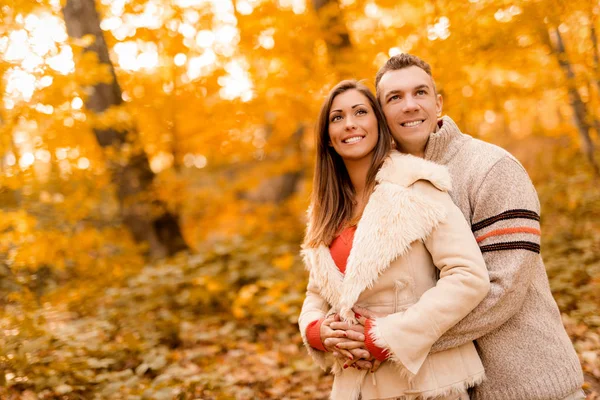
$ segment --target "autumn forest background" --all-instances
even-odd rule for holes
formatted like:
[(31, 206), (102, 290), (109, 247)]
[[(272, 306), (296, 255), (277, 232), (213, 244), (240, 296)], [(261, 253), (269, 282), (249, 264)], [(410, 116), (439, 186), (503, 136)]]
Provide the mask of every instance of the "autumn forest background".
[(326, 92), (343, 78), (363, 79), (372, 88), (375, 73), (390, 55), (408, 51), (429, 61), (444, 99), (444, 113), (452, 117), (464, 132), (507, 148), (524, 164), (536, 185), (542, 205), (542, 252), (555, 296), (585, 372), (588, 399), (600, 399), (600, 172), (596, 147), (600, 144), (600, 6), (596, 0), (95, 0), (1, 0), (0, 11), (0, 399), (326, 399), (332, 379), (313, 364), (302, 347), (296, 324), (307, 278), (298, 255), (311, 183), (316, 115)]

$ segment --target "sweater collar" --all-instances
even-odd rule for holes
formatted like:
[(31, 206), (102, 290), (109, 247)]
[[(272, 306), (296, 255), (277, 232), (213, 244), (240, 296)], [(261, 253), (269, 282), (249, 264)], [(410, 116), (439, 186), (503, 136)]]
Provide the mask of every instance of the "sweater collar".
[(441, 126), (437, 131), (431, 134), (426, 146), (424, 158), (431, 161), (444, 165), (448, 163), (462, 146), (473, 137), (462, 133), (453, 120), (449, 116), (445, 116), (440, 120)]

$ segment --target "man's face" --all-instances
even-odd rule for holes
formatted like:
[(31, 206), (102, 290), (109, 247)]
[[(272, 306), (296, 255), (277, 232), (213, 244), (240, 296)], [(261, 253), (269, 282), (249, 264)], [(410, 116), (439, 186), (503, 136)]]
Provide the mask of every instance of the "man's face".
[(437, 116), (441, 114), (442, 108), (442, 97), (435, 92), (432, 78), (422, 69), (416, 66), (411, 66), (403, 69), (386, 72), (382, 77), (379, 84), (380, 99), (385, 117), (392, 134), (402, 152), (422, 157), (430, 134), (436, 130), (437, 122)]

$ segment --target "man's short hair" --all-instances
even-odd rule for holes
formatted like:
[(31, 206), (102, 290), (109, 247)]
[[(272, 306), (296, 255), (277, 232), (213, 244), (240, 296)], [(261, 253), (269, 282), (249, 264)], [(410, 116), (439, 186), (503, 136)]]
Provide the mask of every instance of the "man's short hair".
[[(406, 53), (401, 53), (403, 54), (396, 55), (390, 58), (379, 70), (376, 75), (375, 84), (378, 100), (380, 95), (379, 88), (379, 83), (384, 74), (390, 71), (398, 70), (414, 66), (421, 68), (423, 70), (433, 79), (430, 65), (419, 57)], [(433, 83), (434, 87), (436, 91), (435, 83)]]

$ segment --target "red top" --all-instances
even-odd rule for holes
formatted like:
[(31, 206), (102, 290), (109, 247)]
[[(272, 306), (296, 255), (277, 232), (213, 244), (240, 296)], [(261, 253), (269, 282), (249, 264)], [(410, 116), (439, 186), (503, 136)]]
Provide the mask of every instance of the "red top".
[[(354, 237), (356, 230), (356, 226), (352, 226), (346, 228), (334, 239), (329, 247), (332, 258), (340, 271), (344, 274), (347, 266), (347, 262), (352, 246)], [(322, 343), (320, 335), (320, 328), (324, 318), (311, 322), (306, 329), (306, 335), (308, 343), (317, 350), (326, 351)], [(365, 324), (365, 345), (372, 355), (381, 361), (385, 360), (388, 356), (387, 351), (376, 346), (371, 339), (369, 333), (371, 326), (371, 321), (367, 320)]]
[(331, 255), (336, 265), (340, 271), (344, 274), (346, 269), (347, 264), (347, 260), (349, 256), (351, 250), (355, 232), (356, 232), (356, 226), (350, 226), (342, 231), (337, 237), (336, 236), (329, 247)]

